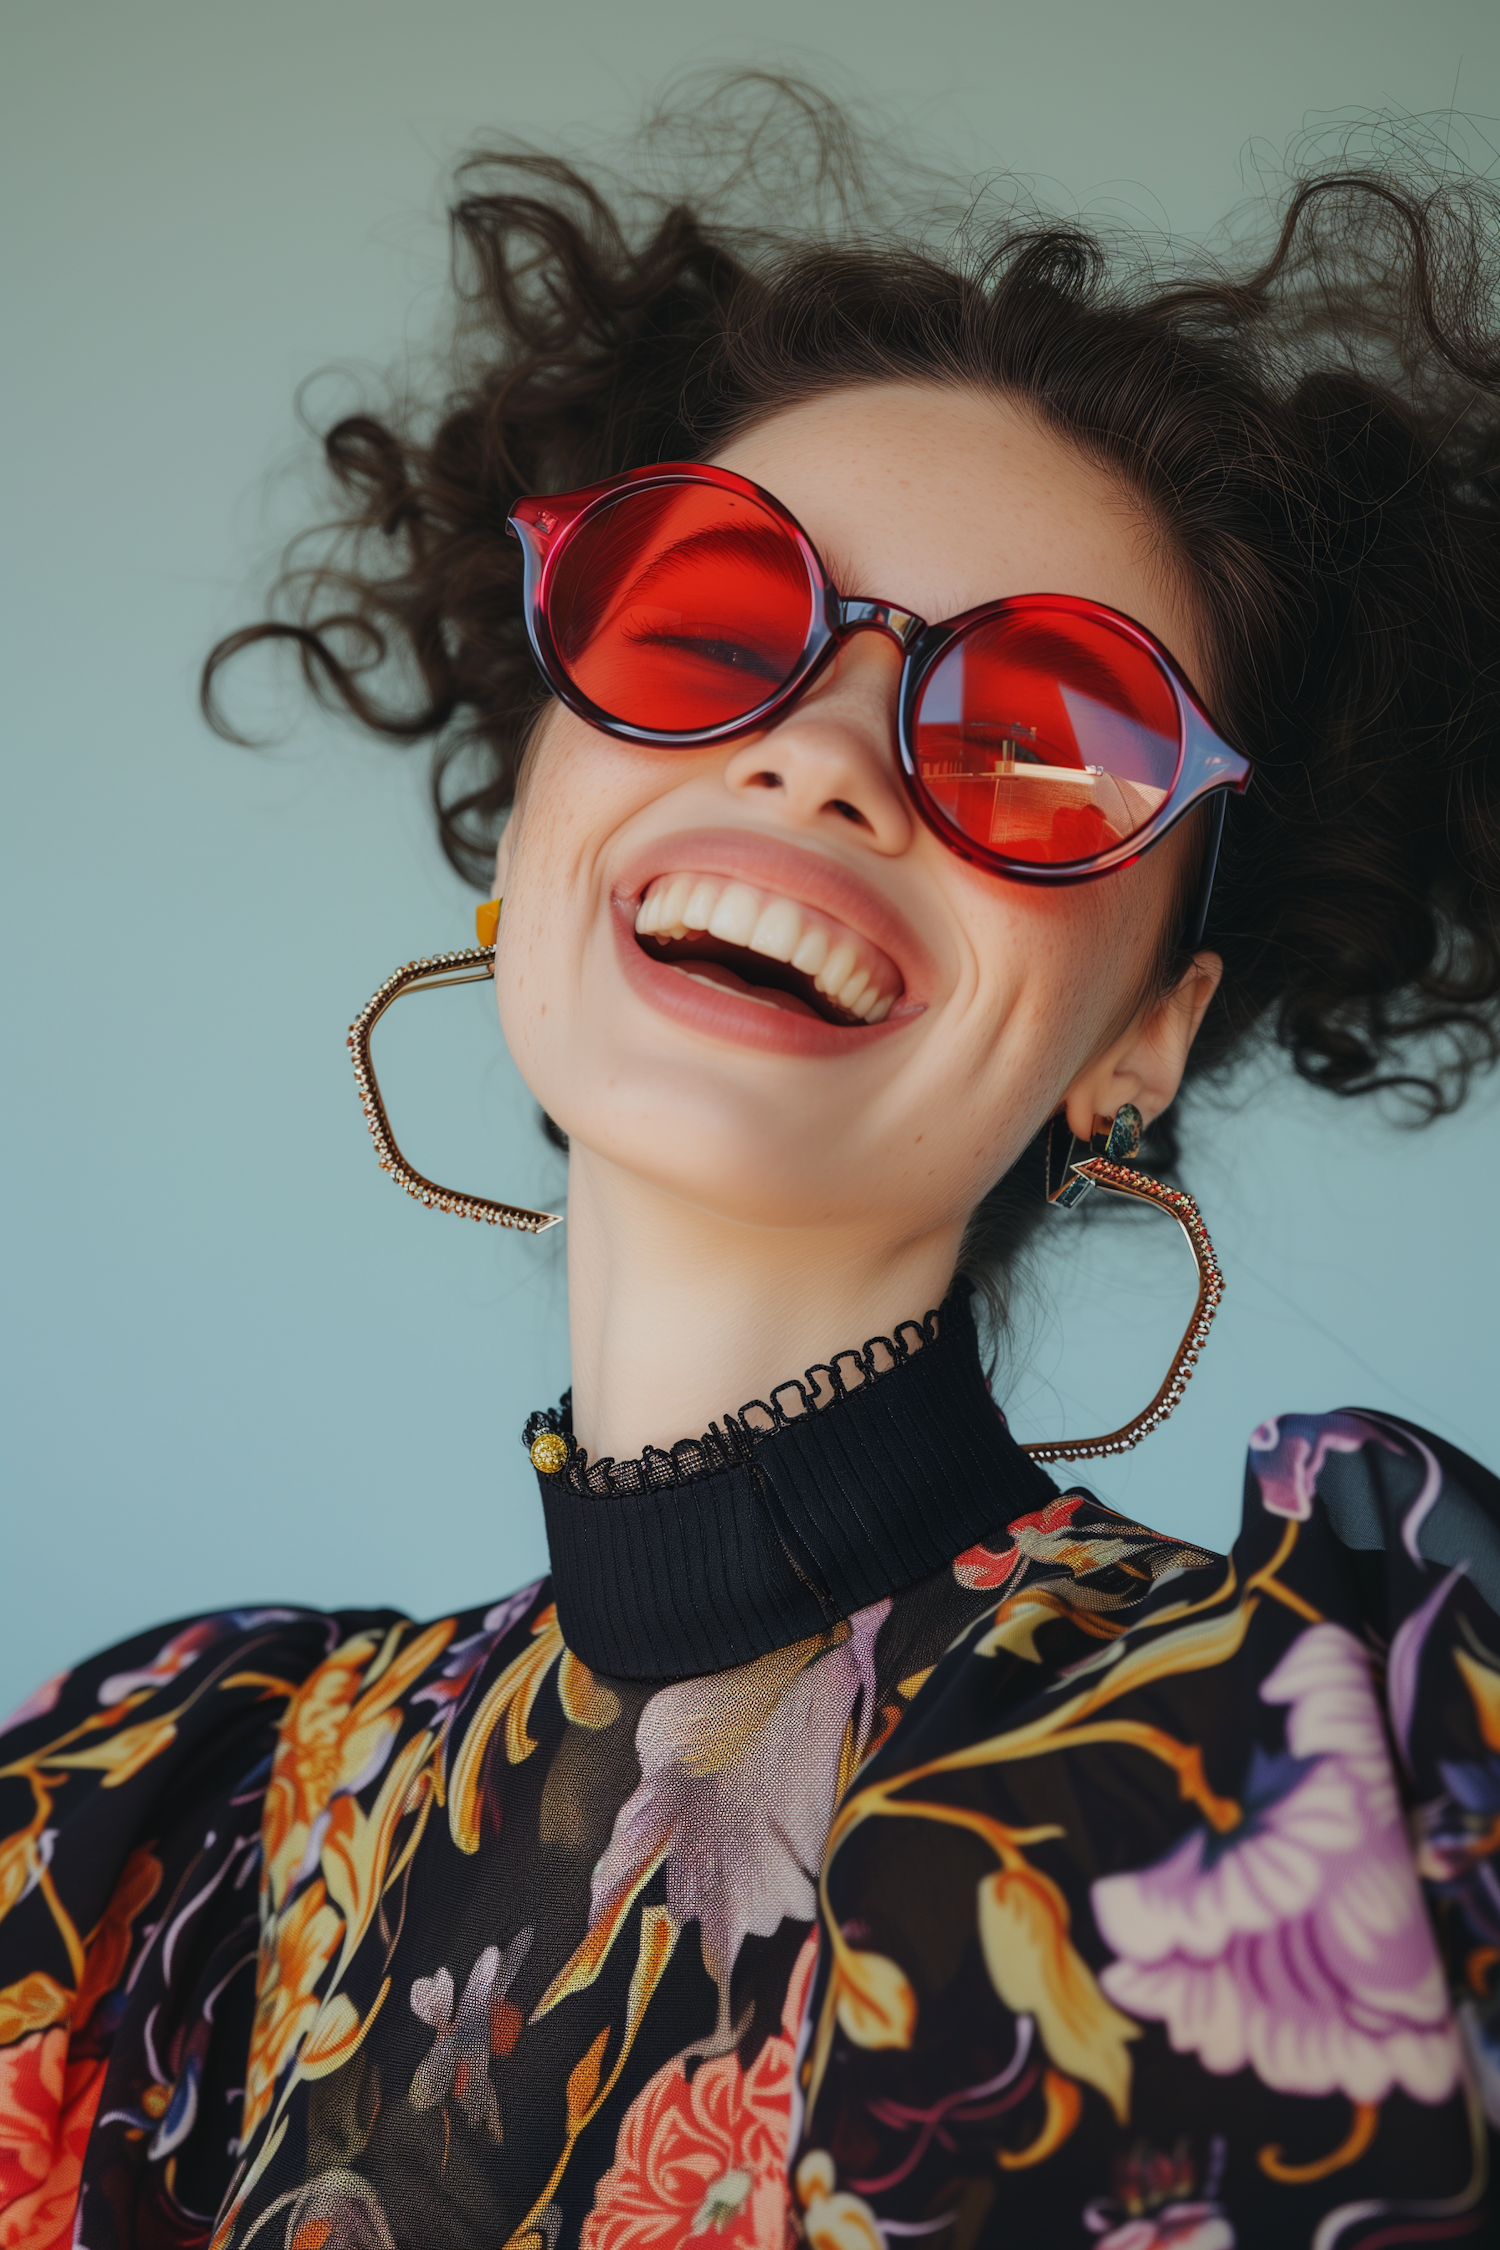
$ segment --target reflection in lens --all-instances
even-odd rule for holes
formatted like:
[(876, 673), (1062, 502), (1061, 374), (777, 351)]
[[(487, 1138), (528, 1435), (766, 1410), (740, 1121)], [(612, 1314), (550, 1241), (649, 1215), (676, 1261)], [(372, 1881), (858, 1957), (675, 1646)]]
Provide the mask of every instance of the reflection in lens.
[(547, 589), (547, 613), (556, 649), (569, 676), (585, 697), (611, 717), (651, 731), (690, 733), (732, 723), (759, 709), (786, 683), (804, 653), (816, 615), (817, 593), (800, 548), (786, 527), (754, 500), (711, 486), (681, 483), (626, 493), (584, 524), (565, 547)]
[(1023, 863), (1058, 864), (1099, 856), (1138, 833), (1154, 816), (1173, 784), (1179, 756), (1178, 704), (1160, 667), (1147, 652), (1106, 624), (1058, 612), (986, 619), (949, 645), (924, 681), (913, 719), (913, 744), (920, 781), (934, 806), (968, 839)]

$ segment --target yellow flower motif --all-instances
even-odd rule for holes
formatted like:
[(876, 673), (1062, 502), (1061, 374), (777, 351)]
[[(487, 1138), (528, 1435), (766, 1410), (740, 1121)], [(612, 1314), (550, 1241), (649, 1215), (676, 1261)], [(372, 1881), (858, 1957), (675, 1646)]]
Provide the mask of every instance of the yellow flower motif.
[(512, 1765), (523, 1763), (538, 1747), (529, 1723), (541, 1687), (554, 1666), (558, 1667), (557, 1692), (565, 1715), (572, 1724), (594, 1731), (606, 1730), (619, 1717), (621, 1705), (613, 1691), (597, 1682), (589, 1668), (565, 1648), (554, 1605), (548, 1605), (532, 1620), (530, 1645), (513, 1658), (487, 1690), (468, 1728), (452, 1768), (449, 1786), (449, 1823), (453, 1840), (460, 1850), (472, 1854), (479, 1850), (481, 1781), (490, 1740), (503, 1720), (506, 1758)]
[(1491, 1750), (1500, 1750), (1500, 1674), (1477, 1661), (1461, 1648), (1453, 1651), (1454, 1661), (1469, 1691), (1484, 1741)]
[(266, 1893), (271, 1911), (279, 1910), (306, 1857), (313, 1826), (339, 1793), (352, 1791), (378, 1772), (402, 1723), (397, 1706), (417, 1677), (440, 1655), (455, 1627), (448, 1619), (419, 1634), (403, 1651), (395, 1652), (403, 1626), (394, 1627), (382, 1645), (370, 1632), (354, 1635), (317, 1668), (293, 1698), (282, 1722), (262, 1819)]
[(565, 1715), (571, 1723), (591, 1731), (601, 1731), (611, 1726), (620, 1715), (621, 1705), (613, 1690), (600, 1684), (587, 1664), (565, 1648), (560, 1659), (557, 1684), (559, 1699)]
[(90, 1748), (47, 1756), (47, 1768), (94, 1769), (104, 1771), (104, 1788), (123, 1786), (176, 1739), (175, 1714), (141, 1722), (118, 1731)]
[(835, 1952), (833, 2000), (839, 2024), (854, 2043), (866, 2049), (909, 2048), (917, 2014), (916, 1998), (909, 1981), (896, 1963), (877, 1953), (852, 1949), (841, 1943)]
[(241, 2142), (247, 2144), (268, 2112), (280, 2076), (320, 2013), (316, 1990), (337, 1945), (344, 1925), (339, 1914), (328, 1904), (324, 1884), (320, 1878), (309, 1885), (277, 1923), (272, 1924), (262, 1948), (256, 2006), (247, 2070)]
[(392, 1762), (373, 1807), (366, 1814), (352, 1796), (343, 1795), (334, 1806), (322, 1843), (320, 1862), (330, 1896), (347, 1922), (340, 1975), (368, 1930), (386, 1882), (391, 1849), (397, 1827), (404, 1816), (415, 1779), (433, 1750), (435, 1738), (431, 1732), (412, 1737)]
[(44, 1972), (34, 1971), (0, 1991), (0, 2047), (8, 2046), (33, 2032), (67, 2020), (75, 1997)]
[(1000, 2148), (996, 2151), (997, 2162), (1002, 2169), (1012, 2171), (1030, 2168), (1050, 2157), (1074, 2130), (1082, 2113), (1082, 2098), (1076, 2083), (1059, 2072), (1050, 2068), (1045, 2071), (1042, 2086), (1044, 2113), (1042, 2125), (1030, 2143), (1020, 2149)]
[(1126, 1629), (1123, 1623), (1095, 1615), (1067, 1599), (1065, 1590), (1039, 1584), (1009, 1597), (998, 1606), (992, 1624), (976, 1645), (975, 1654), (988, 1657), (1004, 1651), (1040, 1665), (1042, 1656), (1035, 1643), (1035, 1632), (1052, 1620), (1062, 1616), (1091, 1637), (1105, 1641), (1120, 1637)]
[(343, 2067), (360, 2045), (384, 2002), (392, 1981), (386, 1976), (366, 2017), (362, 2019), (346, 1994), (337, 1993), (323, 2005), (298, 2057), (299, 2075), (304, 2078), (319, 2078)]
[(802, 2230), (811, 2250), (885, 2250), (885, 2240), (873, 2210), (858, 2195), (837, 2190), (835, 2162), (827, 2152), (818, 2149), (805, 2156), (796, 2168), (794, 2187), (803, 2211)]
[(17, 1903), (35, 1878), (41, 1864), (38, 1849), (39, 1820), (35, 1820), (27, 1828), (16, 1831), (0, 1842), (0, 1920)]
[(1140, 2027), (1112, 2006), (1069, 1938), (1069, 1909), (1063, 1893), (1049, 1877), (1025, 1863), (1004, 1867), (978, 1885), (978, 1924), (987, 1969), (998, 1996), (1015, 2015), (1032, 2014), (1050, 2057), (1062, 2070), (1095, 2086), (1108, 2100), (1120, 2124), (1128, 2119), (1131, 2064), (1126, 2042), (1140, 2037)]

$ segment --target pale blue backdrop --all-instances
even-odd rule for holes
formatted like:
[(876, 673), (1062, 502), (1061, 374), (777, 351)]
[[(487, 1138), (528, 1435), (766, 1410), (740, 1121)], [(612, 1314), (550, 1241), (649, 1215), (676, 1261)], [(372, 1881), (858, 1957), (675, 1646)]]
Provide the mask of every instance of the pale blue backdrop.
[[(353, 1011), (397, 961), (466, 939), (471, 904), (431, 840), (417, 766), (304, 714), (276, 755), (255, 757), (209, 739), (194, 714), (194, 671), (211, 639), (249, 614), (280, 530), (297, 517), (294, 387), (319, 368), (382, 369), (422, 342), (443, 296), (442, 175), (477, 132), (619, 134), (682, 64), (731, 60), (792, 66), (882, 104), (961, 173), (1011, 166), (1053, 202), (1194, 233), (1237, 202), (1291, 135), (1358, 111), (1468, 112), (1467, 160), (1484, 163), (1500, 99), (1500, 12), (1491, 0), (1052, 0), (757, 0), (550, 0), (10, 0), (0, 13), (4, 240), (4, 775), (5, 1479), (0, 1557), (0, 1703), (99, 1642), (192, 1607), (256, 1599), (397, 1603), (424, 1614), (498, 1593), (542, 1567), (543, 1531), (518, 1426), (567, 1379), (561, 1253), (420, 1211), (374, 1169), (342, 1045)], [(1119, 1505), (1217, 1544), (1234, 1535), (1245, 1433), (1271, 1410), (1382, 1403), (1500, 1461), (1494, 1267), (1500, 1224), (1494, 1101), (1417, 1139), (1271, 1078), (1226, 1103), (1192, 1174), (1230, 1276), (1226, 1308), (1204, 1369), (1172, 1427), (1096, 1480)], [(1057, 1241), (1012, 1409), (1022, 1435), (1123, 1416), (1150, 1389), (1183, 1315), (1186, 1255), (1130, 1226)], [(390, 1027), (387, 1054), (408, 1140), (439, 1176), (536, 1201), (564, 1184), (477, 992)]]

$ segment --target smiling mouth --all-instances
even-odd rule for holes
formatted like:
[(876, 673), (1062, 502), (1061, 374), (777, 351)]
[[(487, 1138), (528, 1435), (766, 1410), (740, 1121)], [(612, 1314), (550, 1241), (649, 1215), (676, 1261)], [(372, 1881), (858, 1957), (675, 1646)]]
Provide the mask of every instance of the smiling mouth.
[(647, 886), (635, 915), (636, 940), (648, 956), (694, 979), (759, 1003), (852, 1030), (882, 1023), (904, 992), (900, 971), (882, 950), (840, 921), (784, 896), (722, 877), (684, 872), (657, 877)]

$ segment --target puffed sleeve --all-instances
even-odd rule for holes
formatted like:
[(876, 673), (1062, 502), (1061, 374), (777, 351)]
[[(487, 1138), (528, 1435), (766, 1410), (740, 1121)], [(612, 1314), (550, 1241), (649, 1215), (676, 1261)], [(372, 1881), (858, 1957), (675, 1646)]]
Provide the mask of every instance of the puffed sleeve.
[(255, 1993), (261, 1808), (279, 1721), (293, 1692), (348, 1631), (395, 1622), (392, 1613), (321, 1614), (282, 1607), (220, 1612), (147, 1632), (49, 1681), (0, 1726), (0, 2244), (7, 2250), (63, 2250), (77, 2238), (94, 2250), (137, 2244), (201, 2244), (233, 2170)]
[(1052, 1504), (1056, 1536), (1017, 1549), (1003, 1599), (952, 1647), (836, 1811), (822, 1881), (819, 1965), (799, 2052), (790, 2173), (797, 2227), (820, 2250), (935, 2232), (969, 2244), (1096, 2239), (1097, 2250), (1231, 2250), (1295, 2240), (1350, 2250), (1421, 2239), (1493, 2240), (1500, 2103), (1500, 1481), (1456, 1450), (1395, 1418), (1362, 1409), (1269, 1421), (1251, 1439), (1241, 1534), (1229, 1558), (1153, 1559), (1152, 1535), (1076, 1492)]

